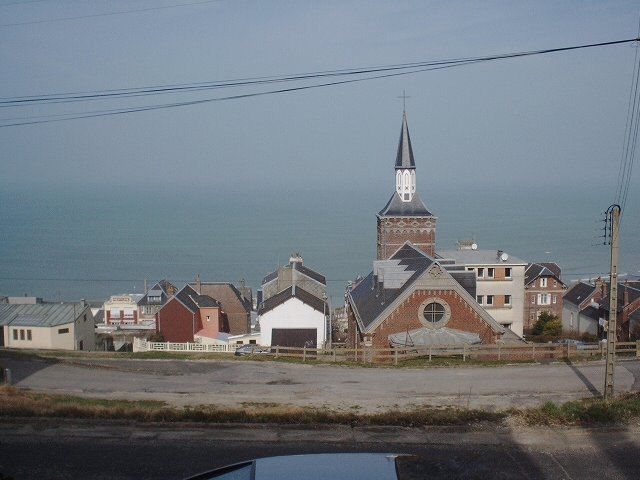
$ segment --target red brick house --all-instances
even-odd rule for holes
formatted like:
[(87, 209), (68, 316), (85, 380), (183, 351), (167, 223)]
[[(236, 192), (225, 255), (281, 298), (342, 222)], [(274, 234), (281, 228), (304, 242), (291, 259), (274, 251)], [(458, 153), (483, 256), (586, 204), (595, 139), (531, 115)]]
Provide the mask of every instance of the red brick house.
[(348, 322), (347, 344), (352, 348), (356, 345), (383, 348), (391, 346), (424, 346), (442, 344), (491, 344), (503, 341), (520, 341), (519, 337), (498, 324), (475, 300), (475, 274), (455, 265), (441, 264), (407, 241), (400, 249), (387, 260), (374, 261), (374, 270), (366, 277), (357, 282), (346, 294), (346, 306)]
[[(623, 342), (640, 339), (640, 282), (626, 282), (618, 284), (618, 293), (616, 325), (617, 327), (617, 340)], [(610, 312), (610, 297), (608, 293), (611, 284), (607, 284), (607, 295), (601, 299), (599, 312), (601, 317), (608, 321)]]
[(524, 289), (525, 287), (524, 312), (523, 326), (525, 332), (529, 332), (533, 327), (541, 313), (545, 311), (557, 316), (561, 320), (563, 313), (563, 296), (567, 290), (567, 286), (561, 279), (561, 268), (555, 263), (529, 263), (525, 270)]
[(200, 295), (187, 284), (165, 303), (156, 315), (156, 330), (163, 335), (166, 341), (173, 342), (193, 342), (198, 339), (201, 343), (216, 343), (216, 340), (224, 341), (229, 331), (229, 326), (227, 318), (218, 301), (206, 295)]
[(206, 295), (217, 300), (227, 316), (231, 335), (236, 335), (251, 333), (251, 313), (252, 309), (251, 292), (249, 288), (242, 286), (239, 288), (232, 284), (227, 282), (201, 282), (199, 276), (196, 281), (188, 285), (198, 294)]

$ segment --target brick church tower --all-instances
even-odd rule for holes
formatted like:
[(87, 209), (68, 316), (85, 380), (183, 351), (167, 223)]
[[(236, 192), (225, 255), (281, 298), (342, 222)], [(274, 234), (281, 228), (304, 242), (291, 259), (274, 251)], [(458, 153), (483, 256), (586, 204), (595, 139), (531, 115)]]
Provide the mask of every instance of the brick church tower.
[(429, 212), (416, 191), (416, 170), (406, 117), (406, 112), (403, 112), (402, 125), (395, 166), (395, 176), (396, 190), (385, 206), (377, 215), (377, 260), (387, 260), (408, 240), (429, 256), (434, 257), (435, 251), (435, 230), (437, 218)]

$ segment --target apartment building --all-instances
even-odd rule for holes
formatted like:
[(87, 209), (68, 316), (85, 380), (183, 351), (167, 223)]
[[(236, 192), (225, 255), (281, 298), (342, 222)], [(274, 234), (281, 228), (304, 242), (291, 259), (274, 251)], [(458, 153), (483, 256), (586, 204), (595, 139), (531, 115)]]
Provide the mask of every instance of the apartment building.
[(473, 271), (476, 275), (476, 301), (501, 325), (508, 328), (519, 336), (523, 336), (524, 298), (524, 279), (527, 262), (511, 255), (501, 250), (480, 250), (475, 242), (458, 242), (456, 250), (439, 251), (438, 256), (444, 260), (452, 260), (458, 265), (463, 265), (467, 271)]

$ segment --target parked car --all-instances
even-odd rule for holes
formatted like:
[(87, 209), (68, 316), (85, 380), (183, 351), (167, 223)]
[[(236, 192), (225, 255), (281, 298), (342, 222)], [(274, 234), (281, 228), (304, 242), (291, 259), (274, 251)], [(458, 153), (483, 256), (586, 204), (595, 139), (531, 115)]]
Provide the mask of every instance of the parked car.
[(590, 345), (583, 342), (579, 340), (573, 339), (562, 339), (557, 342), (558, 343), (565, 345), (570, 345), (570, 346), (580, 350), (592, 348)]
[(262, 354), (269, 353), (269, 348), (264, 348), (258, 345), (254, 344), (245, 344), (238, 347), (235, 351), (235, 356), (241, 356), (257, 354)]
[(337, 454), (315, 454), (280, 456), (263, 458), (224, 467), (192, 477), (188, 480), (285, 480), (290, 479), (323, 480), (408, 480), (426, 477), (417, 475), (418, 471), (417, 457), (405, 455), (374, 453), (339, 453)]

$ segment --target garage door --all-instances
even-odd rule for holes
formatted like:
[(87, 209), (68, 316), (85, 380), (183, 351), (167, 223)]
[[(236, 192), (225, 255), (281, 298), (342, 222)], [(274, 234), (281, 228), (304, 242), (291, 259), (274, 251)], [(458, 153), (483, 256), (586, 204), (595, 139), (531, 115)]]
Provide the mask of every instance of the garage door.
[(274, 346), (293, 347), (300, 347), (317, 348), (317, 329), (272, 329), (272, 340), (271, 344)]

